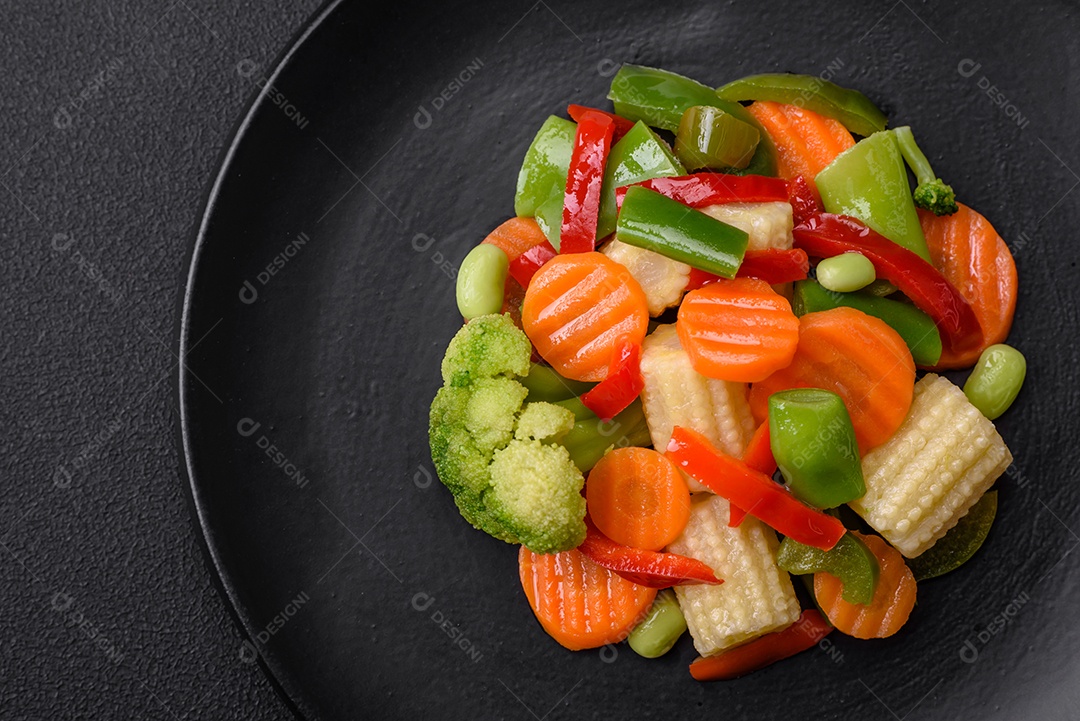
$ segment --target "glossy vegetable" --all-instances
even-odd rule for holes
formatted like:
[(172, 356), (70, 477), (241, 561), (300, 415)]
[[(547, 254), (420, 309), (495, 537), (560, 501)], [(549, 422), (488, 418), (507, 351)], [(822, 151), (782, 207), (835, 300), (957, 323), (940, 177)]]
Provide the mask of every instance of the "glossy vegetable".
[(983, 495), (946, 535), (927, 551), (908, 562), (916, 581), (920, 581), (941, 576), (958, 568), (969, 560), (982, 546), (988, 535), (996, 515), (997, 505), (997, 491), (989, 491)]
[(935, 175), (927, 158), (917, 144), (910, 126), (903, 126), (893, 130), (902, 153), (908, 165), (916, 176), (918, 185), (913, 193), (913, 201), (918, 208), (930, 211), (937, 215), (948, 215), (958, 212), (954, 190)]
[(456, 296), (459, 312), (467, 320), (484, 315), (499, 313), (502, 308), (509, 263), (507, 255), (502, 249), (490, 244), (480, 244), (471, 250), (463, 260), (458, 270), (456, 281)]
[(842, 585), (842, 598), (849, 603), (868, 605), (873, 599), (879, 574), (879, 566), (876, 557), (858, 536), (849, 532), (844, 535), (833, 549), (827, 552), (785, 538), (781, 543), (777, 558), (778, 565), (789, 573), (802, 575), (826, 572), (839, 579)]
[(558, 254), (549, 241), (541, 233), (542, 241), (524, 251), (510, 262), (509, 267), (510, 274), (513, 278), (523, 289), (528, 287), (537, 270)]
[(1014, 348), (1004, 344), (992, 345), (984, 351), (963, 388), (965, 395), (988, 419), (994, 420), (1004, 413), (1014, 402), (1023, 384), (1026, 373), (1026, 360), (1022, 353)]
[(609, 420), (622, 411), (638, 398), (643, 387), (643, 383), (640, 372), (640, 345), (623, 338), (616, 345), (607, 376), (593, 388), (581, 396), (582, 402), (602, 420)]
[(834, 628), (823, 619), (817, 610), (809, 609), (802, 612), (798, 621), (785, 629), (765, 635), (748, 643), (712, 656), (699, 658), (690, 665), (691, 676), (698, 681), (714, 681), (738, 678), (814, 647)]
[[(761, 250), (747, 250), (737, 273), (738, 278), (757, 278), (771, 285), (792, 282), (806, 278), (809, 270), (808, 255), (800, 249), (789, 249), (768, 248)], [(690, 272), (686, 286), (686, 290), (690, 291), (720, 280), (719, 276), (694, 268)]]
[(597, 234), (598, 238), (605, 238), (615, 231), (617, 210), (616, 192), (622, 187), (648, 180), (685, 175), (685, 169), (665, 142), (643, 122), (638, 121), (622, 139), (613, 146), (605, 170)]
[(551, 201), (558, 205), (561, 216), (562, 196), (565, 190), (568, 169), (577, 127), (576, 123), (551, 115), (542, 125), (527, 151), (518, 177), (515, 198), (515, 214), (520, 217), (534, 216), (542, 205)]
[[(783, 202), (788, 200), (788, 185), (781, 179), (755, 175), (733, 176), (715, 173), (699, 173), (674, 177), (652, 178), (635, 184), (656, 192), (689, 207), (701, 208), (719, 204), (751, 202)], [(620, 208), (628, 187), (621, 187), (615, 192)]]
[(503, 222), (486, 236), (482, 243), (495, 246), (503, 250), (511, 264), (523, 254), (536, 246), (546, 242), (546, 237), (533, 218), (525, 217), (514, 217)]
[(676, 134), (674, 149), (677, 156), (690, 171), (708, 168), (719, 170), (730, 168), (741, 170), (748, 165), (760, 141), (761, 133), (753, 126), (718, 108), (706, 106), (692, 106), (685, 111)]
[(574, 416), (574, 426), (559, 439), (560, 445), (566, 448), (572, 461), (583, 473), (587, 473), (612, 447), (646, 446), (651, 443), (649, 431), (641, 403), (635, 402), (609, 422), (605, 422), (595, 416), (577, 397), (553, 403), (570, 411)]
[(657, 658), (667, 653), (687, 629), (686, 621), (673, 591), (665, 590), (658, 593), (645, 619), (634, 628), (627, 640), (629, 645), (637, 654), (646, 658)]
[(835, 292), (845, 293), (859, 290), (873, 283), (876, 278), (874, 264), (861, 253), (849, 252), (823, 259), (816, 268), (816, 277), (819, 284), (826, 289)]
[(550, 367), (539, 363), (532, 363), (527, 375), (519, 379), (520, 383), (528, 390), (527, 402), (540, 401), (550, 402), (561, 401), (578, 396), (586, 392), (591, 388), (592, 384), (567, 379), (563, 377)]
[(801, 174), (787, 181), (788, 187), (788, 199), (792, 207), (793, 225), (799, 225), (810, 218), (819, 214), (823, 211), (816, 187)]
[(634, 122), (620, 116), (616, 114), (594, 108), (575, 104), (570, 104), (567, 109), (567, 113), (574, 122), (580, 122), (581, 118), (588, 112), (599, 113), (608, 117), (614, 123), (614, 129), (613, 142), (616, 142), (629, 132), (634, 127)]
[(613, 541), (598, 530), (587, 518), (587, 534), (579, 549), (586, 557), (601, 566), (613, 571), (634, 583), (653, 588), (665, 588), (677, 585), (718, 584), (722, 582), (706, 564), (698, 560), (674, 553), (664, 553), (627, 546)]
[(587, 253), (595, 250), (604, 170), (611, 147), (615, 124), (609, 115), (594, 111), (585, 111), (578, 125), (570, 161), (564, 199), (559, 248), (560, 253)]
[[(742, 457), (743, 462), (750, 468), (772, 478), (778, 467), (772, 453), (768, 421), (760, 424), (747, 445)], [(739, 526), (747, 514), (744, 510), (731, 504), (728, 525), (734, 527)]]
[(781, 177), (790, 179), (800, 176), (812, 179), (841, 153), (854, 146), (855, 142), (850, 133), (839, 122), (798, 106), (765, 101), (752, 103), (748, 110), (763, 126), (776, 145), (778, 160), (778, 172)]

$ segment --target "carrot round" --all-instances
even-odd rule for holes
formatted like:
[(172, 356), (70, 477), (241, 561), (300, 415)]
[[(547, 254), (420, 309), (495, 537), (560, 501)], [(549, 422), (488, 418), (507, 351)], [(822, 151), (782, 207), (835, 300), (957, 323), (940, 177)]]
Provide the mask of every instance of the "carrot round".
[(797, 388), (819, 388), (835, 392), (845, 401), (862, 454), (881, 444), (892, 436), (906, 417), (911, 405), (914, 390), (915, 366), (909, 349), (901, 337), (885, 322), (852, 308), (842, 307), (803, 315), (800, 320), (798, 347), (791, 364), (751, 387), (750, 404), (755, 417), (761, 422), (767, 416), (769, 396), (779, 391)]
[(948, 216), (939, 216), (919, 209), (920, 221), (933, 264), (949, 281), (974, 310), (983, 333), (983, 344), (961, 353), (945, 349), (935, 369), (953, 369), (973, 366), (985, 348), (1004, 341), (1011, 327), (1017, 299), (1017, 272), (1011, 252), (1001, 237), (983, 215), (958, 202), (959, 212)]
[(850, 603), (842, 598), (843, 584), (837, 577), (827, 573), (817, 573), (814, 577), (814, 591), (817, 602), (832, 624), (843, 633), (861, 639), (884, 638), (895, 634), (907, 621), (916, 601), (916, 581), (900, 553), (878, 536), (851, 532), (863, 541), (878, 560), (880, 571), (872, 602), (867, 605)]
[[(854, 140), (850, 132), (838, 121), (798, 106), (768, 101), (758, 101), (751, 104), (747, 109), (764, 127), (777, 148), (779, 176), (786, 179), (792, 179), (801, 175), (810, 181), (838, 155), (854, 145)], [(811, 186), (816, 196), (816, 190), (811, 182)]]
[(657, 591), (631, 582), (591, 561), (576, 549), (548, 555), (536, 554), (522, 546), (519, 552), (519, 573), (522, 586), (532, 610), (547, 633), (561, 645), (571, 650), (594, 648), (621, 641), (644, 616), (654, 600)]
[(522, 312), (523, 327), (539, 354), (564, 377), (581, 381), (600, 381), (605, 378), (617, 343), (624, 337), (631, 343), (640, 345), (646, 335), (649, 317), (646, 297), (639, 284), (624, 266), (597, 252), (557, 255), (537, 271), (527, 289)]
[(750, 278), (737, 278), (733, 280), (720, 280), (686, 294), (678, 311), (676, 327), (680, 341), (696, 372), (711, 378), (737, 382), (754, 382), (762, 380), (791, 362), (799, 340), (799, 321), (792, 311), (788, 300), (774, 291), (766, 281)]
[(599, 531), (617, 544), (657, 552), (678, 538), (689, 520), (691, 501), (687, 484), (672, 462), (662, 454), (652, 449), (626, 446), (609, 451), (590, 471), (586, 484), (586, 501), (589, 515)]
[(514, 217), (505, 221), (489, 233), (489, 235), (481, 242), (497, 246), (506, 253), (510, 261), (514, 260), (526, 251), (546, 240), (546, 236), (533, 218), (519, 217)]

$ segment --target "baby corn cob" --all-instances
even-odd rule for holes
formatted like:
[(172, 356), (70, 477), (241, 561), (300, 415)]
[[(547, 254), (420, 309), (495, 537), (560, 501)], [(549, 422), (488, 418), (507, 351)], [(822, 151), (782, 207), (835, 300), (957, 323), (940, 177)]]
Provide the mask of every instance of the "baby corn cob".
[(709, 495), (694, 501), (689, 522), (681, 536), (668, 547), (669, 551), (698, 559), (708, 564), (723, 581), (720, 585), (676, 586), (675, 591), (697, 650), (703, 656), (713, 655), (754, 638), (789, 626), (800, 617), (800, 608), (788, 574), (776, 565), (777, 539), (774, 531), (753, 517), (748, 517), (736, 528), (728, 528), (729, 506), (727, 499)]
[(749, 235), (748, 250), (789, 249), (793, 247), (793, 220), (791, 204), (784, 202), (754, 203), (732, 203), (715, 205), (702, 208), (702, 211), (714, 218), (744, 231)]
[(940, 376), (928, 374), (916, 384), (913, 403), (905, 421), (890, 440), (868, 453), (862, 461), (867, 491), (865, 496), (851, 503), (852, 508), (906, 557), (913, 559), (928, 549), (959, 521), (1012, 462), (1012, 456), (993, 424), (972, 405), (960, 388)]
[(601, 252), (628, 269), (645, 294), (650, 315), (657, 316), (668, 308), (678, 305), (689, 280), (690, 265), (673, 260), (653, 251), (630, 245), (613, 239), (602, 248)]
[[(681, 347), (675, 325), (661, 325), (644, 340), (640, 364), (644, 385), (642, 393), (643, 407), (654, 447), (661, 451), (666, 448), (674, 426), (678, 425), (700, 432), (718, 448), (733, 456), (741, 456), (754, 431), (754, 422), (747, 398), (746, 384), (706, 378), (694, 370), (687, 354)], [(690, 490), (695, 492), (707, 490), (694, 479), (687, 477)]]

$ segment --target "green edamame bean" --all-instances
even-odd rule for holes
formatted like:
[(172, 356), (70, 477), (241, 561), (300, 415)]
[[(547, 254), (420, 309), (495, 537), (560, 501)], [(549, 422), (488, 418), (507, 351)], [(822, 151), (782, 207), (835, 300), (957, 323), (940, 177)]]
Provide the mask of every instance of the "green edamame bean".
[(686, 621), (673, 591), (667, 589), (658, 593), (645, 619), (635, 627), (628, 637), (628, 644), (638, 654), (647, 658), (656, 658), (665, 654), (671, 649), (679, 638), (687, 629)]
[(847, 252), (821, 261), (816, 268), (817, 281), (825, 288), (837, 292), (852, 292), (863, 288), (876, 281), (876, 273), (873, 263), (861, 253)]
[(1006, 344), (995, 344), (984, 350), (964, 386), (964, 391), (971, 403), (977, 407), (988, 419), (993, 420), (1002, 415), (1012, 404), (1020, 391), (1026, 375), (1026, 359), (1021, 352)]
[(462, 316), (467, 319), (500, 312), (504, 301), (504, 289), (508, 271), (509, 261), (505, 252), (496, 246), (489, 244), (480, 244), (471, 251), (462, 262), (457, 275), (456, 290), (457, 305)]

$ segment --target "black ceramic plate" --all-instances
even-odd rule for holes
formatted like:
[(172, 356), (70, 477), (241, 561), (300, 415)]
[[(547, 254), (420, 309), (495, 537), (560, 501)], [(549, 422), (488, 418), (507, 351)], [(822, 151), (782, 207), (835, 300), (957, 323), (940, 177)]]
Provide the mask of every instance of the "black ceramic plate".
[[(1080, 701), (1077, 608), (1080, 580), (1073, 550), (1080, 527), (1076, 473), (1076, 257), (1078, 145), (1075, 134), (1080, 25), (1065, 5), (955, 9), (947, 4), (898, 1), (847, 6), (771, 1), (745, 4), (527, 1), (477, 5), (342, 2), (322, 12), (275, 68), (240, 64), (237, 70), (263, 89), (222, 164), (196, 239), (181, 323), (180, 426), (194, 506), (214, 568), (249, 640), (237, 662), (260, 660), (299, 715), (311, 718), (626, 718), (644, 716), (780, 719), (1074, 718)], [(612, 72), (622, 61), (661, 66), (715, 84), (752, 72), (782, 70), (823, 75), (866, 92), (898, 124), (912, 124), (940, 174), (993, 221), (1017, 255), (1022, 290), (1012, 340), (1030, 359), (1027, 387), (999, 427), (1018, 459), (1000, 483), (1000, 516), (986, 547), (962, 570), (920, 586), (918, 607), (904, 631), (886, 641), (862, 642), (833, 635), (827, 645), (736, 682), (700, 686), (685, 669), (695, 654), (687, 638), (662, 660), (642, 660), (629, 651), (567, 653), (547, 637), (533, 618), (517, 581), (516, 550), (469, 528), (432, 472), (426, 439), (427, 407), (438, 385), (441, 351), (460, 323), (453, 299), (453, 270), (469, 248), (511, 213), (516, 174), (525, 149), (542, 120), (573, 102), (602, 105)]]

